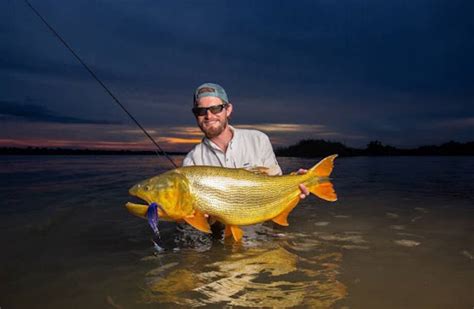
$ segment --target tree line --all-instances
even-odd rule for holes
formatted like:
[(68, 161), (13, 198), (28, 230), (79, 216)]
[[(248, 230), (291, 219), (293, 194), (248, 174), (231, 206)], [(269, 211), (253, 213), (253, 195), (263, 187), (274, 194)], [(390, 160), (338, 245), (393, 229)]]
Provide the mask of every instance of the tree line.
[[(414, 148), (398, 148), (390, 145), (386, 145), (377, 140), (372, 141), (367, 144), (366, 148), (355, 148), (346, 146), (343, 143), (323, 140), (305, 139), (294, 145), (275, 149), (276, 156), (299, 157), (319, 157), (337, 153), (341, 156), (413, 156), (436, 155), (474, 155), (474, 141), (463, 143), (452, 141), (438, 145), (427, 145)], [(0, 155), (156, 155), (156, 151), (141, 150), (143, 151), (127, 150), (80, 149), (53, 148), (43, 147), (28, 147), (24, 148), (14, 147), (4, 147), (0, 149)], [(170, 155), (184, 155), (187, 153), (181, 152), (166, 152)]]
[(319, 157), (337, 153), (341, 156), (413, 156), (436, 155), (474, 155), (474, 142), (469, 142), (463, 143), (452, 141), (438, 145), (427, 145), (414, 148), (399, 148), (389, 145), (385, 145), (380, 141), (376, 140), (369, 142), (365, 148), (355, 148), (349, 147), (339, 142), (334, 142), (323, 140), (318, 140), (309, 139), (302, 140), (298, 143), (289, 147), (279, 148), (275, 150), (276, 156), (311, 157)]

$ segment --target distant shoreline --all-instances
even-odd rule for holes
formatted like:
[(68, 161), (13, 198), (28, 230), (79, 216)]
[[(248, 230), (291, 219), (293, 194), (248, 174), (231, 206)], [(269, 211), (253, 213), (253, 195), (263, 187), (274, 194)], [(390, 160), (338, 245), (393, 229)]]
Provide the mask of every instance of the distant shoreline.
[[(17, 147), (2, 147), (0, 150), (0, 155), (155, 155), (163, 153), (152, 151), (143, 151), (121, 150), (113, 150), (91, 149), (75, 149), (59, 148), (37, 147), (27, 147), (23, 148)], [(187, 152), (165, 152), (169, 155), (185, 155)]]
[[(349, 147), (341, 143), (322, 140), (315, 140), (310, 139), (303, 140), (294, 145), (275, 149), (276, 155), (282, 157), (319, 157), (337, 153), (341, 156), (474, 156), (474, 141), (463, 143), (452, 141), (439, 145), (427, 145), (414, 148), (397, 148), (389, 145), (385, 145), (378, 141), (372, 141), (363, 149)], [(54, 148), (41, 147), (0, 147), (0, 155), (155, 155), (159, 152), (145, 150), (140, 151), (126, 150), (81, 149)], [(173, 152), (169, 151), (167, 155), (185, 155), (187, 152)]]
[(389, 145), (385, 145), (379, 141), (372, 141), (363, 149), (349, 147), (341, 143), (322, 140), (301, 140), (299, 143), (288, 147), (275, 149), (276, 156), (301, 157), (317, 157), (326, 156), (332, 154), (338, 154), (341, 156), (470, 156), (474, 155), (474, 141), (463, 143), (452, 141), (438, 145), (426, 145), (413, 148), (398, 148)]

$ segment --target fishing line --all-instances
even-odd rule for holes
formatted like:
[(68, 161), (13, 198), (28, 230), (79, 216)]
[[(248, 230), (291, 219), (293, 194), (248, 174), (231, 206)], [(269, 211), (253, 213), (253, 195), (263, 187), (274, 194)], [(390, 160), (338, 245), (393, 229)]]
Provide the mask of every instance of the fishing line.
[(31, 4), (28, 0), (24, 0), (25, 2), (32, 10), (50, 30), (60, 41), (72, 54), (82, 65), (91, 75), (102, 87), (112, 98), (119, 106), (132, 120), (143, 132), (166, 158), (170, 161), (172, 165), (176, 168), (178, 167), (168, 154), (163, 150), (153, 138), (141, 125), (136, 119), (125, 107), (119, 100), (108, 88), (89, 67), (77, 54), (68, 44), (61, 36), (42, 16)]

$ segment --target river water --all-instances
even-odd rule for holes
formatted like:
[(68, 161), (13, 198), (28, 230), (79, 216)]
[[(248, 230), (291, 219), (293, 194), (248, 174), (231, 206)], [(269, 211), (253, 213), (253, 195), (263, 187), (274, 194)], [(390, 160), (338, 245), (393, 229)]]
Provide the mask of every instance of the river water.
[[(154, 248), (152, 232), (145, 221), (129, 214), (123, 206), (130, 198), (127, 191), (134, 183), (170, 169), (169, 162), (152, 156), (1, 156), (0, 161), (0, 308), (168, 308), (202, 306), (214, 308), (233, 307), (372, 308), (472, 308), (474, 304), (474, 164), (473, 157), (369, 157), (337, 158), (332, 178), (339, 200), (331, 204), (312, 196), (301, 202), (289, 216), (290, 227), (278, 227), (268, 223), (246, 229), (244, 240), (238, 245), (217, 235), (210, 237), (189, 228), (177, 226), (173, 223), (160, 223), (162, 253)], [(278, 158), (285, 173), (312, 166), (318, 159)], [(183, 157), (174, 157), (179, 163)]]

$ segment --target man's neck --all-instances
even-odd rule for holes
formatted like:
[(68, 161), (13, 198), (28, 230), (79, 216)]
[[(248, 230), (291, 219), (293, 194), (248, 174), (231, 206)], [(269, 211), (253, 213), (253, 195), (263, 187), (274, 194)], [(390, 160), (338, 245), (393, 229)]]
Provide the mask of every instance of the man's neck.
[(233, 137), (233, 131), (231, 130), (229, 125), (227, 125), (224, 131), (219, 135), (215, 137), (210, 139), (211, 141), (221, 149), (223, 153), (226, 153), (227, 148), (229, 144)]

